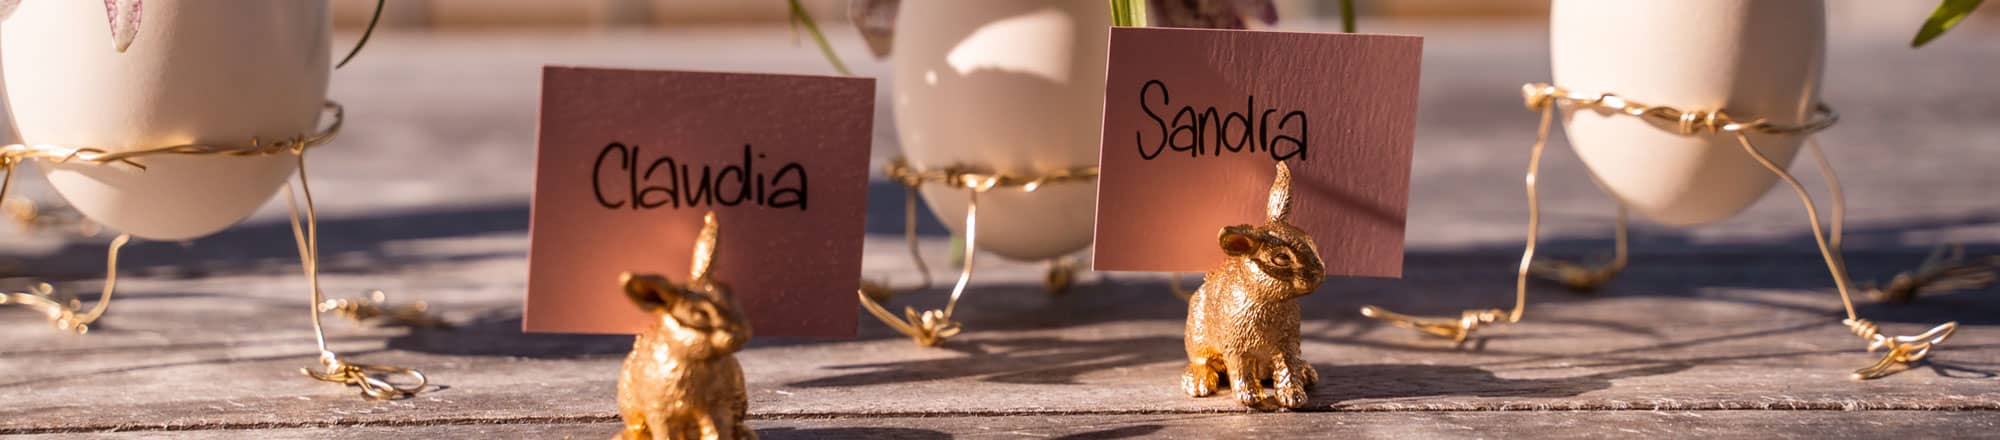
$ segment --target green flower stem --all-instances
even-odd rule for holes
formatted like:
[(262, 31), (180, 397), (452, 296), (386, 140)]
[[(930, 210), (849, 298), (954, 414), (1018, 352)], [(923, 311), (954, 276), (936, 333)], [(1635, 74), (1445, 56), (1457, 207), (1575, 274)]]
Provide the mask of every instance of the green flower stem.
[(1339, 3), (1340, 7), (1343, 33), (1353, 33), (1357, 32), (1357, 19), (1353, 0), (1341, 0)]
[(849, 68), (844, 64), (817, 25), (816, 22), (799, 0), (789, 0), (792, 24), (796, 27), (802, 27), (814, 41), (824, 56), (832, 65), (836, 71), (843, 75), (854, 76)]
[(1147, 15), (1146, 0), (1110, 0), (1113, 17), (1113, 25), (1123, 27), (1147, 27)]

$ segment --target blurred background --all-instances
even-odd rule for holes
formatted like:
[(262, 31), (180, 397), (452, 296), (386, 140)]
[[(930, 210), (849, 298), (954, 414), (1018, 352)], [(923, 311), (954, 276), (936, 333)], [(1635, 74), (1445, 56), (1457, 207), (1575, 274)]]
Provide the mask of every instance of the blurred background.
[[(398, 435), (460, 438), (571, 421), (598, 436), (609, 432), (616, 366), (632, 338), (520, 334), (542, 71), (548, 65), (830, 75), (836, 73), (812, 41), (790, 28), (786, 0), (389, 0), (380, 27), (353, 62), (333, 72), (327, 96), (347, 109), (340, 138), (307, 155), (320, 235), (319, 285), (336, 299), (380, 288), (395, 302), (422, 300), (459, 328), (435, 330), (329, 324), (333, 342), (353, 360), (423, 368), (451, 391), (393, 403), (360, 402), (347, 390), (295, 377), (311, 360), (304, 283), (282, 195), (230, 230), (186, 242), (134, 241), (119, 257), (118, 300), (86, 339), (59, 334), (22, 307), (0, 308), (0, 433), (26, 425), (62, 435), (97, 430), (226, 430), (371, 425)], [(1675, 421), (1679, 434), (1826, 426), (1848, 436), (1950, 437), (1990, 431), (2000, 385), (2000, 298), (1989, 292), (1924, 298), (1911, 308), (1864, 303), (1863, 314), (1901, 331), (1949, 317), (1967, 324), (1934, 366), (1882, 383), (1837, 378), (1868, 359), (1834, 316), (1839, 306), (1797, 199), (1781, 185), (1735, 217), (1689, 229), (1634, 221), (1631, 270), (1606, 291), (1586, 297), (1535, 286), (1531, 324), (1460, 350), (1358, 317), (1362, 303), (1433, 315), (1510, 300), (1529, 215), (1522, 184), (1537, 117), (1522, 106), (1521, 84), (1550, 80), (1548, 0), (1356, 0), (1361, 32), (1422, 35), (1424, 48), (1406, 230), (1405, 279), (1337, 279), (1305, 301), (1308, 355), (1340, 386), (1322, 386), (1313, 399), (1360, 409), (1283, 419), (1314, 430), (1377, 419), (1397, 422), (1372, 436), (1465, 435), (1466, 423), (1605, 432)], [(860, 416), (974, 414), (978, 417), (881, 419), (884, 425), (1031, 423), (1061, 429), (1099, 429), (1113, 417), (1198, 424), (1204, 437), (1232, 423), (1262, 429), (1273, 419), (1212, 414), (1227, 399), (1183, 400), (1168, 380), (1180, 370), (1185, 311), (1159, 274), (1085, 273), (1064, 297), (1041, 292), (1045, 264), (984, 257), (960, 315), (970, 344), (921, 351), (864, 314), (860, 341), (765, 340), (744, 354), (761, 427)], [(1975, 257), (2000, 251), (2000, 4), (1992, 5), (1923, 49), (1909, 42), (1939, 0), (1830, 0), (1822, 97), (1841, 112), (1841, 123), (1817, 137), (1840, 174), (1847, 201), (1846, 251), (1856, 280), (1883, 280), (1917, 265), (1935, 244), (1961, 241)], [(917, 282), (903, 237), (904, 189), (882, 177), (882, 164), (902, 153), (892, 95), (892, 65), (873, 57), (847, 17), (845, 0), (804, 0), (836, 52), (858, 76), (878, 79), (862, 278), (905, 286)], [(17, 292), (43, 280), (92, 302), (105, 274), (106, 242), (116, 235), (61, 221), (26, 225), (0, 220), (0, 291)], [(1557, 129), (1542, 163), (1540, 255), (1584, 260), (1609, 256), (1616, 212)], [(939, 306), (947, 294), (949, 233), (922, 209), (919, 242), (941, 287), (898, 298), (889, 308)], [(1338, 1), (1278, 0), (1281, 31), (1338, 32)], [(377, 1), (328, 0), (336, 12), (335, 57), (358, 41)], [(9, 193), (61, 216), (63, 201), (28, 162)], [(1871, 409), (1957, 409), (1970, 411), (1761, 412), (1736, 409)], [(1803, 156), (1792, 168), (1817, 195), (1827, 188)], [(1736, 429), (1688, 428), (1695, 418), (1749, 424)], [(1470, 418), (1487, 410), (1556, 409)], [(1571, 409), (1614, 409), (1596, 419)], [(1389, 410), (1448, 409), (1398, 417)], [(1045, 215), (982, 209), (980, 215)], [(1035, 417), (990, 417), (1015, 410)], [(950, 110), (982, 112), (979, 102)]]
[[(384, 13), (383, 26), (393, 29), (462, 30), (518, 30), (526, 28), (582, 30), (640, 27), (783, 25), (788, 16), (785, 1), (727, 0), (393, 0)], [(1364, 20), (1493, 22), (1544, 22), (1548, 7), (1548, 0), (1361, 0), (1355, 5)], [(1838, 26), (1854, 29), (1875, 24), (1894, 32), (1910, 33), (1937, 3), (1932, 1), (1834, 0), (1831, 4), (1831, 20)], [(1281, 16), (1290, 19), (1321, 20), (1338, 18), (1337, 2), (1329, 0), (1277, 0)], [(375, 2), (356, 0), (335, 1), (337, 25), (347, 28), (365, 27)], [(807, 0), (803, 3), (823, 22), (845, 22), (846, 0)], [(1988, 8), (1972, 19), (1990, 21), (2000, 17), (2000, 8)]]
[[(532, 186), (540, 68), (548, 64), (835, 75), (814, 44), (788, 26), (788, 2), (774, 0), (390, 0), (377, 33), (351, 64), (334, 73), (329, 97), (346, 105), (349, 119), (339, 141), (312, 154), (312, 176), (331, 262), (362, 266), (453, 261), (471, 253), (512, 268), (522, 263)], [(1944, 240), (2000, 250), (2000, 208), (1991, 196), (2000, 186), (2000, 139), (2000, 92), (1989, 83), (2000, 71), (2000, 7), (1989, 7), (1924, 49), (1909, 48), (1910, 38), (1938, 4), (1934, 1), (1829, 0), (1829, 46), (1824, 94), (1843, 114), (1842, 124), (1821, 137), (1848, 187), (1848, 250), (1917, 254)], [(1422, 35), (1426, 37), (1407, 241), (1412, 255), (1518, 254), (1527, 209), (1518, 187), (1535, 118), (1520, 105), (1519, 85), (1549, 79), (1547, 0), (1358, 0), (1360, 31)], [(832, 45), (857, 75), (879, 78), (868, 221), (868, 277), (884, 276), (902, 262), (902, 190), (880, 178), (882, 164), (901, 153), (889, 91), (895, 80), (886, 61), (874, 59), (847, 17), (845, 0), (805, 0)], [(1791, 194), (1774, 190), (1742, 215), (1691, 230), (1635, 224), (1635, 254), (1777, 253), (1811, 255), (1812, 241)], [(269, 271), (295, 271), (283, 201), (275, 199), (242, 226), (190, 243), (141, 243), (127, 249), (127, 267), (194, 273), (239, 270), (246, 260), (270, 264)], [(1603, 252), (1615, 213), (1557, 132), (1543, 171), (1544, 244), (1564, 256)], [(48, 278), (92, 279), (102, 275), (104, 233), (85, 238), (59, 230), (0, 227), (0, 266)], [(1279, 30), (1337, 32), (1337, 1), (1280, 0)], [(364, 0), (332, 0), (338, 29), (334, 51), (341, 54), (358, 38), (377, 2)], [(62, 203), (30, 166), (15, 182), (16, 193), (48, 206)], [(925, 210), (921, 217), (929, 255), (942, 257), (945, 232)], [(509, 269), (499, 278), (466, 283), (503, 291), (522, 281)], [(383, 283), (427, 283), (420, 277)], [(1819, 189), (1816, 175), (1801, 177)]]

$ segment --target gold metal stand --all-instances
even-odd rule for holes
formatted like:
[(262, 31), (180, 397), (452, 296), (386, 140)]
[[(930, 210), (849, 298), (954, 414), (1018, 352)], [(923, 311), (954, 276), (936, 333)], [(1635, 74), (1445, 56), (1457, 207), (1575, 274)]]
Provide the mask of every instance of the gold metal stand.
[[(297, 158), (299, 192), (304, 196), (303, 208), (297, 203), (290, 185), (285, 186), (292, 226), (309, 288), (311, 321), (320, 357), (321, 371), (301, 370), (307, 377), (359, 387), (365, 397), (373, 399), (392, 399), (412, 396), (427, 387), (427, 377), (417, 370), (402, 367), (344, 362), (328, 348), (320, 317), (324, 300), (318, 281), (317, 223), (308, 181), (305, 153), (308, 149), (331, 141), (338, 133), (344, 120), (344, 111), (339, 104), (328, 101), (322, 109), (331, 116), (331, 123), (316, 133), (268, 143), (252, 138), (248, 146), (223, 146), (192, 144), (116, 152), (90, 147), (15, 144), (0, 146), (0, 199), (4, 200), (15, 166), (27, 160), (40, 160), (53, 163), (83, 163), (104, 166), (126, 166), (144, 170), (141, 160), (146, 157), (168, 155), (237, 157), (289, 154)], [(48, 284), (40, 284), (32, 292), (0, 294), (0, 304), (21, 305), (43, 312), (57, 328), (81, 334), (106, 311), (116, 284), (118, 250), (129, 240), (129, 235), (121, 235), (110, 244), (103, 294), (90, 312), (79, 314), (81, 303), (74, 299), (59, 299)], [(389, 377), (401, 376), (411, 386), (392, 382)], [(304, 212), (303, 223), (300, 217), (301, 208)]]
[[(966, 167), (949, 167), (942, 170), (918, 170), (900, 158), (891, 162), (886, 171), (890, 179), (906, 188), (905, 229), (909, 252), (924, 282), (915, 290), (928, 289), (932, 284), (932, 278), (918, 248), (916, 229), (918, 189), (927, 184), (938, 184), (967, 191), (968, 201), (965, 223), (965, 253), (960, 274), (945, 307), (921, 312), (912, 307), (906, 307), (904, 317), (898, 318), (877, 302), (894, 296), (894, 289), (879, 283), (864, 283), (857, 293), (863, 306), (885, 324), (910, 337), (921, 346), (936, 346), (961, 331), (961, 323), (952, 320), (952, 315), (973, 274), (975, 257), (977, 253), (977, 219), (979, 194), (1001, 189), (1010, 189), (1022, 192), (1033, 192), (1045, 185), (1095, 181), (1099, 169), (1094, 166), (1063, 170), (1038, 176), (1016, 176), (980, 171)], [(1052, 293), (1058, 293), (1067, 288), (1074, 279), (1074, 264), (1060, 258), (1051, 262), (1049, 273), (1045, 280), (1045, 288)]]
[(1946, 244), (1935, 247), (1932, 252), (1916, 269), (1899, 273), (1886, 285), (1866, 287), (1871, 297), (1881, 302), (1897, 304), (1908, 304), (1921, 294), (1990, 288), (1996, 281), (1995, 267), (2000, 267), (2000, 257), (1988, 257), (1966, 261), (1963, 245)]
[(430, 313), (429, 306), (426, 302), (418, 301), (405, 305), (392, 304), (388, 301), (386, 293), (380, 290), (372, 290), (364, 298), (331, 299), (321, 302), (317, 309), (321, 313), (332, 313), (358, 324), (374, 322), (387, 326), (434, 328), (447, 328), (452, 326), (449, 322)]
[(1170, 291), (1178, 298), (1183, 301), (1191, 301), (1193, 292), (1185, 289), (1181, 276), (1182, 272), (1168, 272), (1168, 278)]
[[(0, 293), (0, 305), (17, 305), (34, 310), (42, 314), (58, 329), (73, 332), (80, 335), (88, 332), (90, 326), (107, 311), (111, 297), (115, 290), (118, 251), (130, 240), (129, 234), (123, 234), (111, 241), (107, 254), (107, 273), (101, 295), (96, 304), (88, 313), (78, 314), (82, 307), (80, 300), (72, 297), (59, 297), (53, 286), (47, 283), (38, 283), (27, 292)], [(0, 198), (4, 198), (6, 183), (0, 183)], [(11, 165), (7, 173), (11, 176)]]
[(1593, 292), (1616, 277), (1628, 265), (1628, 230), (1629, 220), (1627, 208), (1621, 203), (1618, 207), (1614, 235), (1614, 255), (1611, 261), (1596, 267), (1560, 260), (1540, 260), (1530, 263), (1529, 276), (1555, 282), (1574, 292), (1583, 293)]
[(29, 199), (17, 198), (0, 201), (0, 211), (23, 230), (31, 233), (46, 232), (71, 233), (83, 237), (97, 236), (103, 228), (73, 209), (65, 206), (60, 206), (53, 209), (41, 206)]
[[(1554, 263), (1537, 265), (1534, 261), (1540, 218), (1536, 187), (1540, 161), (1557, 105), (1577, 110), (1588, 108), (1619, 113), (1676, 128), (1676, 133), (1688, 136), (1711, 134), (1733, 136), (1746, 154), (1790, 186), (1802, 202), (1817, 244), (1840, 295), (1846, 314), (1844, 325), (1868, 342), (1869, 352), (1884, 348), (1890, 349), (1885, 358), (1853, 373), (1855, 379), (1879, 378), (1907, 368), (1908, 364), (1921, 360), (1955, 331), (1956, 322), (1948, 322), (1915, 336), (1884, 336), (1873, 322), (1860, 318), (1854, 309), (1844, 257), (1841, 253), (1841, 235), (1844, 218), (1844, 203), (1838, 180), (1817, 143), (1809, 138), (1806, 147), (1815, 157), (1833, 196), (1830, 224), (1823, 230), (1818, 209), (1805, 187), (1782, 167), (1769, 159), (1749, 138), (1749, 133), (1808, 136), (1834, 125), (1839, 115), (1824, 104), (1817, 106), (1805, 122), (1791, 126), (1762, 119), (1738, 119), (1719, 110), (1693, 111), (1643, 104), (1610, 94), (1581, 94), (1546, 84), (1528, 84), (1522, 88), (1527, 107), (1540, 113), (1540, 123), (1525, 178), (1530, 213), (1528, 238), (1517, 270), (1515, 304), (1511, 310), (1489, 309), (1464, 311), (1458, 319), (1413, 317), (1368, 305), (1361, 310), (1364, 315), (1436, 336), (1463, 342), (1482, 324), (1519, 323), (1525, 308), (1527, 279), (1532, 273), (1553, 278), (1573, 289), (1593, 288), (1611, 278), (1626, 265), (1626, 210), (1620, 205), (1616, 257), (1604, 268), (1590, 269), (1571, 264)], [(1921, 280), (1934, 282), (1966, 279), (1961, 276), (1937, 276)], [(1917, 276), (1910, 276), (1908, 291), (1923, 290)]]

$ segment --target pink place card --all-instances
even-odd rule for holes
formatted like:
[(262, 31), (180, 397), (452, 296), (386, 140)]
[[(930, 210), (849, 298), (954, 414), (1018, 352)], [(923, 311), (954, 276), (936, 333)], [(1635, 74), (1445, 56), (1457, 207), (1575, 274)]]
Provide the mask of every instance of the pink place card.
[(874, 79), (859, 78), (611, 69), (550, 66), (544, 68), (531, 225), (525, 332), (635, 333), (652, 322), (620, 293), (619, 274), (625, 271), (659, 273), (677, 282), (687, 281), (693, 242), (706, 212), (715, 211), (719, 222), (716, 278), (731, 286), (756, 336), (850, 337), (855, 333), (869, 154), (873, 121)]
[(1093, 264), (1095, 270), (1196, 272), (1210, 269), (1224, 257), (1217, 244), (1217, 232), (1226, 225), (1264, 223), (1267, 197), (1278, 160), (1287, 161), (1294, 174), (1294, 211), (1289, 222), (1314, 236), (1330, 276), (1401, 277), (1405, 220), (1421, 58), (1421, 37), (1407, 36), (1120, 27), (1111, 32)]

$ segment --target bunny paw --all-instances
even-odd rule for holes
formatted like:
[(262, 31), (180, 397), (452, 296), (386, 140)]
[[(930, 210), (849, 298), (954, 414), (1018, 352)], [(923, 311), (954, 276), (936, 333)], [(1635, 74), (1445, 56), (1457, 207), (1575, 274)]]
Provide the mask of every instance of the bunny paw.
[(1261, 411), (1270, 411), (1278, 409), (1273, 400), (1268, 396), (1257, 390), (1239, 390), (1234, 393), (1234, 397), (1244, 406)]
[(1219, 375), (1213, 370), (1202, 364), (1190, 363), (1183, 375), (1183, 390), (1192, 397), (1206, 397), (1214, 394), (1219, 383)]
[(1320, 378), (1318, 373), (1314, 367), (1304, 362), (1300, 362), (1290, 368), (1299, 375), (1298, 379), (1304, 387), (1311, 387), (1318, 383)]
[(1284, 386), (1276, 389), (1274, 394), (1278, 405), (1287, 408), (1298, 408), (1304, 406), (1308, 400), (1308, 394), (1303, 386)]

